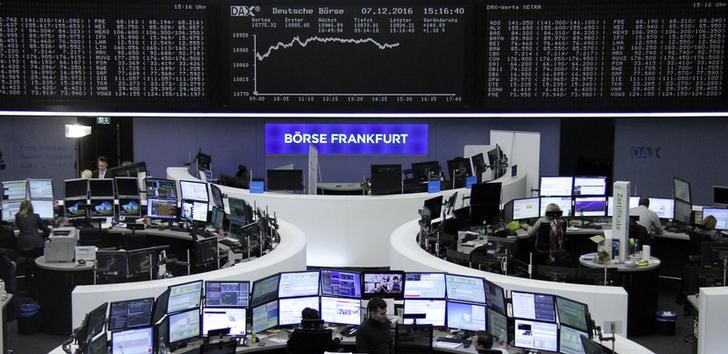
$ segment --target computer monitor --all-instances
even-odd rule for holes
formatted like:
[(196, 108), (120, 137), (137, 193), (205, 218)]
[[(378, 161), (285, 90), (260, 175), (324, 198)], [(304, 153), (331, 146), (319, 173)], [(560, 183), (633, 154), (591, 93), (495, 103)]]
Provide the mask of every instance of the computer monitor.
[(139, 197), (139, 193), (138, 184), (137, 178), (133, 177), (115, 177), (116, 191), (118, 198), (131, 197)]
[(560, 324), (575, 328), (585, 332), (589, 330), (588, 321), (588, 307), (586, 304), (565, 298), (558, 296), (556, 298), (556, 303), (558, 314)]
[(111, 334), (111, 340), (112, 354), (143, 353), (153, 353), (155, 339), (153, 333), (153, 327), (150, 326), (113, 332)]
[(716, 185), (712, 186), (713, 194), (713, 202), (715, 205), (724, 206), (728, 206), (728, 186), (714, 186)]
[(471, 157), (472, 168), (474, 172), (475, 176), (477, 176), (479, 184), (482, 180), (482, 175), (486, 170), (487, 167), (483, 153), (479, 153), (472, 156)]
[(486, 303), (488, 307), (493, 309), (499, 313), (506, 314), (506, 308), (505, 297), (503, 288), (485, 279), (484, 283), (486, 299)]
[(692, 207), (690, 203), (684, 201), (679, 199), (674, 199), (674, 213), (673, 220), (683, 224), (688, 225), (692, 223)]
[(447, 327), (451, 329), (465, 330), (468, 331), (484, 331), (487, 329), (486, 324), (486, 308), (484, 305), (447, 301)]
[(445, 277), (445, 273), (407, 273), (406, 276), (404, 296), (407, 299), (414, 299), (418, 298), (431, 299), (444, 299), (446, 291)]
[(208, 219), (208, 203), (204, 202), (193, 201), (187, 200), (183, 200), (182, 203), (181, 214), (181, 218), (187, 220), (191, 222), (199, 222), (206, 223)]
[[(674, 214), (674, 210), (675, 200), (671, 198), (655, 198), (649, 197), (650, 202), (649, 209), (657, 214), (659, 218), (664, 219), (668, 219), (672, 218)], [(630, 199), (630, 206), (634, 207), (638, 206), (638, 200), (633, 205)]]
[(209, 202), (209, 196), (208, 192), (207, 183), (203, 182), (187, 181), (182, 180), (178, 182), (180, 185), (181, 199), (193, 201)]
[(176, 184), (174, 180), (166, 179), (150, 178), (146, 178), (145, 181), (147, 196), (148, 199), (168, 199), (177, 200), (177, 189)]
[(308, 296), (318, 296), (319, 292), (319, 271), (309, 271), (307, 272), (297, 272), (281, 273), (280, 276), (278, 297), (282, 298)]
[(252, 214), (252, 209), (244, 200), (235, 198), (228, 198), (229, 213), (229, 217), (241, 220), (245, 224), (250, 223), (253, 217)]
[(321, 270), (320, 274), (321, 288), (321, 293), (323, 296), (344, 297), (361, 299), (361, 277), (359, 272), (350, 272), (334, 270)]
[(90, 202), (89, 214), (90, 218), (105, 218), (114, 217), (115, 214), (114, 201), (113, 199), (91, 199)]
[(252, 286), (251, 299), (250, 297), (251, 306), (257, 306), (261, 304), (270, 302), (276, 300), (278, 297), (278, 290), (280, 275), (276, 274), (266, 278), (254, 281)]
[(703, 208), (703, 219), (706, 217), (711, 215), (715, 217), (717, 221), (715, 228), (719, 230), (728, 230), (728, 209), (722, 208)]
[(136, 280), (152, 280), (158, 272), (158, 247), (147, 247), (149, 248), (136, 249), (127, 251), (128, 272), (129, 278)]
[(167, 313), (169, 314), (193, 308), (200, 308), (200, 301), (202, 293), (202, 288), (203, 282), (200, 280), (191, 282), (172, 286), (169, 287), (170, 292), (167, 307)]
[(214, 206), (220, 209), (224, 210), (223, 194), (222, 193), (219, 187), (219, 186), (213, 184), (209, 184), (212, 197), (212, 201), (213, 205)]
[(462, 188), (466, 186), (466, 181), (467, 177), (473, 175), (470, 160), (462, 158), (456, 158), (458, 159), (449, 160), (447, 161), (448, 171), (453, 188)]
[(569, 176), (567, 177), (541, 177), (540, 182), (539, 195), (543, 197), (554, 196), (571, 196), (572, 194), (573, 177)]
[(605, 176), (598, 176), (580, 177), (576, 176), (578, 177), (574, 177), (573, 188), (573, 195), (576, 196), (580, 195), (583, 196), (602, 196), (606, 194), (607, 180)]
[[(87, 218), (87, 199), (83, 199), (71, 200), (64, 200), (64, 206), (66, 218), (70, 220), (79, 219), (83, 219)], [(3, 215), (5, 210), (3, 209)], [(18, 207), (19, 209), (19, 202)]]
[(173, 220), (177, 218), (177, 200), (155, 199), (147, 199), (147, 216), (152, 219), (156, 219)]
[(301, 323), (303, 309), (308, 308), (314, 309), (318, 311), (320, 310), (319, 303), (319, 296), (311, 296), (309, 297), (304, 297), (280, 299), (279, 302), (279, 326), (293, 325), (297, 325)]
[(414, 182), (426, 182), (431, 179), (435, 179), (439, 180), (442, 170), (438, 161), (429, 161), (423, 162), (412, 163), (411, 166)]
[(139, 199), (119, 199), (119, 217), (133, 217), (137, 218), (141, 217), (141, 207)]
[(110, 178), (106, 178), (102, 179), (88, 179), (89, 187), (89, 196), (92, 198), (108, 198), (112, 199), (115, 197), (114, 188), (114, 179)]
[(87, 343), (92, 339), (104, 331), (104, 327), (106, 319), (108, 303), (104, 302), (86, 315), (84, 324), (79, 334), (78, 342), (83, 346), (88, 344)]
[(376, 297), (385, 298), (402, 298), (404, 289), (405, 280), (405, 276), (404, 272), (391, 271), (389, 272), (365, 272), (362, 274), (363, 288), (362, 298), (369, 298)]
[(22, 201), (3, 201), (0, 206), (2, 209), (2, 220), (9, 223), (14, 223), (15, 215), (19, 212)]
[(423, 207), (429, 211), (431, 219), (435, 219), (441, 216), (442, 211), (443, 197), (442, 195), (436, 197), (425, 200)]
[(359, 299), (339, 298), (325, 296), (321, 298), (321, 319), (326, 323), (332, 324), (353, 325), (357, 326), (361, 324), (362, 319), (361, 302)]
[(107, 334), (103, 333), (98, 335), (91, 339), (87, 341), (86, 350), (81, 352), (85, 354), (108, 354), (108, 345)]
[(207, 337), (209, 331), (226, 328), (230, 328), (229, 335), (238, 337), (247, 335), (246, 326), (246, 308), (235, 308), (219, 307), (211, 308), (207, 307), (203, 309), (202, 320), (202, 335)]
[(540, 200), (537, 196), (533, 198), (526, 198), (516, 199), (512, 200), (512, 220), (523, 220), (534, 219), (539, 217), (539, 204)]
[(471, 188), (470, 201), (470, 206), (489, 205), (493, 204), (500, 205), (501, 193), (501, 183), (497, 182), (489, 182), (485, 183), (473, 184)]
[(556, 323), (556, 315), (553, 295), (523, 292), (511, 291), (512, 306), (514, 318), (518, 318)]
[(393, 164), (389, 165), (371, 165), (371, 194), (375, 195), (398, 194), (402, 193), (402, 167), (398, 164)]
[(238, 307), (247, 308), (249, 304), (249, 291), (250, 285), (248, 281), (205, 281), (205, 307), (223, 307), (227, 308), (234, 307)]
[(508, 343), (508, 332), (508, 320), (505, 314), (496, 311), (488, 306), (487, 311), (487, 329), (492, 335), (501, 340)]
[(589, 335), (585, 332), (565, 326), (560, 326), (559, 345), (559, 352), (565, 354), (585, 354), (582, 344), (581, 340), (581, 336), (587, 336)]
[(558, 350), (558, 340), (559, 338), (557, 325), (554, 323), (541, 322), (537, 321), (520, 319), (515, 319), (514, 344), (515, 347), (535, 350), (549, 351), (554, 352)]
[(447, 299), (451, 300), (480, 303), (485, 304), (486, 300), (483, 278), (471, 277), (451, 274), (447, 274), (446, 279)]
[(606, 215), (607, 206), (607, 202), (606, 197), (602, 196), (597, 197), (574, 197), (574, 215), (579, 216), (583, 216), (602, 217)]
[[(170, 289), (168, 288), (163, 292), (156, 298), (154, 308), (152, 322), (155, 325), (159, 324), (162, 319), (165, 318), (167, 311), (167, 306), (169, 297)], [(164, 337), (168, 339), (168, 336)]]
[(139, 173), (146, 173), (147, 169), (145, 161), (141, 161), (130, 164), (109, 168), (107, 173), (112, 176), (138, 177)]
[(687, 203), (691, 203), (691, 190), (690, 183), (677, 177), (673, 177), (673, 186), (674, 198), (682, 201)]
[(567, 216), (572, 215), (572, 197), (540, 197), (540, 209), (539, 216), (545, 217), (546, 211), (547, 206), (552, 203), (558, 205), (561, 211), (563, 216)]
[(197, 307), (189, 310), (169, 315), (169, 341), (171, 345), (193, 339), (201, 336), (201, 325), (199, 309)]
[(124, 282), (127, 280), (128, 272), (127, 251), (107, 249), (100, 249), (96, 251), (96, 269), (97, 277), (101, 277), (102, 281), (96, 281), (99, 283), (115, 283)]
[(34, 213), (38, 214), (42, 220), (53, 220), (55, 216), (54, 213), (54, 209), (53, 200), (30, 200), (33, 207)]
[(64, 181), (65, 191), (64, 195), (66, 199), (81, 198), (88, 198), (88, 179), (70, 179)]
[[(608, 217), (612, 217), (614, 212), (614, 198), (611, 196), (607, 198), (607, 215)], [(633, 197), (629, 197), (629, 204), (630, 208), (637, 207), (638, 207), (640, 197), (632, 196)], [(667, 218), (672, 218), (672, 212), (669, 217)]]
[(54, 199), (54, 195), (53, 186), (52, 180), (48, 179), (29, 179), (28, 182), (29, 199)]
[(415, 319), (410, 318), (406, 315), (425, 315), (425, 318), (416, 318), (416, 324), (420, 325), (425, 324), (430, 324), (436, 327), (443, 327), (446, 323), (446, 301), (442, 300), (407, 299), (404, 300), (404, 313), (403, 324), (411, 324), (415, 323)]
[(154, 298), (146, 298), (116, 302), (112, 302), (110, 307), (109, 316), (108, 330), (113, 331), (138, 327), (150, 326), (151, 322), (154, 302)]
[(3, 201), (14, 200), (25, 200), (27, 197), (27, 181), (23, 180), (21, 181), (6, 181), (2, 182), (2, 186), (3, 190), (2, 199)]
[(212, 209), (210, 219), (210, 224), (215, 228), (219, 230), (223, 229), (224, 220), (225, 214), (223, 209), (216, 207), (218, 206), (213, 206)]
[(279, 170), (275, 169), (269, 169), (267, 172), (267, 190), (272, 191), (303, 191), (304, 188), (303, 183), (303, 171), (294, 169), (289, 170), (281, 169)]
[(278, 301), (271, 301), (252, 308), (252, 322), (251, 331), (254, 333), (259, 333), (274, 327), (278, 326), (279, 319), (278, 312)]

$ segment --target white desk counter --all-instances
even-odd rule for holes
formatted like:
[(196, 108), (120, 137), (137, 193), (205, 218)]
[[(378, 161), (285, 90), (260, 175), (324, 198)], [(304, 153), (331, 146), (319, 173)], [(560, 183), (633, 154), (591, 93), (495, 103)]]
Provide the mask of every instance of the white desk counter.
[[(457, 207), (462, 206), (462, 197), (470, 194), (470, 190), (464, 188), (444, 191), (434, 194), (420, 193), (378, 196), (346, 195), (313, 195), (272, 193), (250, 194), (248, 190), (223, 186), (219, 186), (222, 192), (230, 197), (244, 199), (262, 209), (268, 206), (269, 211), (301, 228), (307, 237), (307, 258), (310, 265), (335, 267), (342, 266), (376, 267), (390, 264), (389, 254), (381, 251), (388, 243), (392, 231), (404, 223), (418, 217), (418, 209), (422, 208), (425, 200), (442, 194), (446, 199), (458, 191)], [(515, 198), (525, 197), (526, 179), (524, 175), (515, 177), (505, 177), (493, 182), (502, 182), (503, 202)], [(189, 174), (186, 167), (168, 167), (166, 177), (175, 180), (198, 180)]]
[(486, 272), (458, 265), (436, 257), (421, 249), (416, 240), (419, 227), (417, 220), (413, 220), (402, 225), (393, 232), (391, 236), (390, 256), (392, 269), (416, 272), (421, 271), (447, 272), (480, 277), (484, 277), (509, 291), (514, 290), (552, 294), (558, 295), (588, 304), (591, 314), (597, 325), (607, 328), (610, 326), (604, 326), (604, 321), (616, 322), (617, 333), (626, 336), (628, 299), (626, 291), (620, 287), (612, 287), (570, 284), (537, 280), (521, 278)]
[(298, 271), (306, 269), (306, 236), (299, 228), (283, 220), (279, 220), (279, 232), (281, 240), (277, 247), (267, 254), (251, 261), (237, 264), (231, 267), (214, 271), (168, 279), (127, 283), (98, 285), (78, 286), (72, 292), (72, 322), (73, 328), (80, 326), (85, 314), (104, 302), (108, 302), (148, 297), (158, 297), (168, 286), (198, 280), (241, 280), (254, 281), (279, 272), (292, 271)]

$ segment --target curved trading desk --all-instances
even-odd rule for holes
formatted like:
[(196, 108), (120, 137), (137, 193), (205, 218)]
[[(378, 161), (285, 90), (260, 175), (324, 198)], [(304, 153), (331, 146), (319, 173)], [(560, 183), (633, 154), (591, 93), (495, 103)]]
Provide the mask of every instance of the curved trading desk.
[(390, 256), (392, 269), (416, 272), (446, 272), (480, 277), (484, 277), (509, 291), (514, 290), (551, 294), (558, 295), (588, 304), (590, 312), (597, 325), (604, 327), (605, 322), (615, 322), (618, 334), (626, 335), (628, 300), (627, 292), (622, 287), (597, 286), (561, 283), (521, 278), (486, 272), (458, 265), (436, 257), (421, 249), (416, 240), (419, 229), (418, 220), (413, 220), (402, 225), (393, 232), (391, 236)]
[[(244, 199), (251, 204), (255, 203), (260, 208), (267, 207), (277, 215), (301, 228), (307, 237), (307, 258), (310, 265), (335, 267), (342, 266), (375, 267), (390, 264), (389, 254), (381, 251), (388, 243), (391, 232), (404, 223), (418, 217), (417, 210), (421, 209), (425, 200), (440, 195), (447, 198), (458, 191), (458, 200), (455, 206), (462, 206), (462, 196), (469, 195), (470, 191), (464, 188), (444, 191), (435, 194), (421, 193), (379, 196), (311, 195), (274, 193), (250, 194), (248, 190), (223, 186), (219, 186), (222, 192), (230, 197)], [(515, 177), (504, 177), (495, 181), (502, 183), (502, 202), (526, 196), (526, 174)], [(186, 167), (168, 167), (167, 178), (175, 180), (198, 180), (189, 174)]]
[(279, 220), (279, 230), (281, 241), (276, 248), (262, 257), (227, 268), (209, 272), (174, 278), (128, 283), (78, 286), (73, 290), (71, 302), (72, 310), (72, 329), (80, 326), (86, 313), (102, 303), (147, 297), (157, 297), (171, 285), (197, 280), (244, 280), (251, 281), (264, 278), (274, 273), (306, 269), (306, 236), (299, 228), (285, 221)]

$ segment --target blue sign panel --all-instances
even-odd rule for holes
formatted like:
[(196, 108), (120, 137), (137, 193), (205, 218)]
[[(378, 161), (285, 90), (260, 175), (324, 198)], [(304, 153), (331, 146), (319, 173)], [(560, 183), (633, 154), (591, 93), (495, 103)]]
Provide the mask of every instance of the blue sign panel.
[(260, 194), (264, 193), (264, 182), (262, 181), (251, 181), (249, 185), (251, 195), (252, 194)]
[(428, 124), (274, 124), (265, 124), (265, 154), (308, 154), (308, 144), (312, 144), (318, 148), (319, 154), (353, 154), (376, 155), (380, 154), (401, 155), (424, 155), (428, 153)]

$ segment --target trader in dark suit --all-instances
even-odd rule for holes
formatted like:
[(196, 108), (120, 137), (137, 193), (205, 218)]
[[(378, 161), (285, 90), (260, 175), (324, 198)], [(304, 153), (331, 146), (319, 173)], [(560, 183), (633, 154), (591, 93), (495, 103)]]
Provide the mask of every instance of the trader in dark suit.
[(108, 165), (108, 161), (106, 157), (104, 156), (100, 156), (97, 160), (97, 170), (92, 172), (92, 178), (113, 178), (114, 176), (110, 173), (109, 173), (107, 169)]

